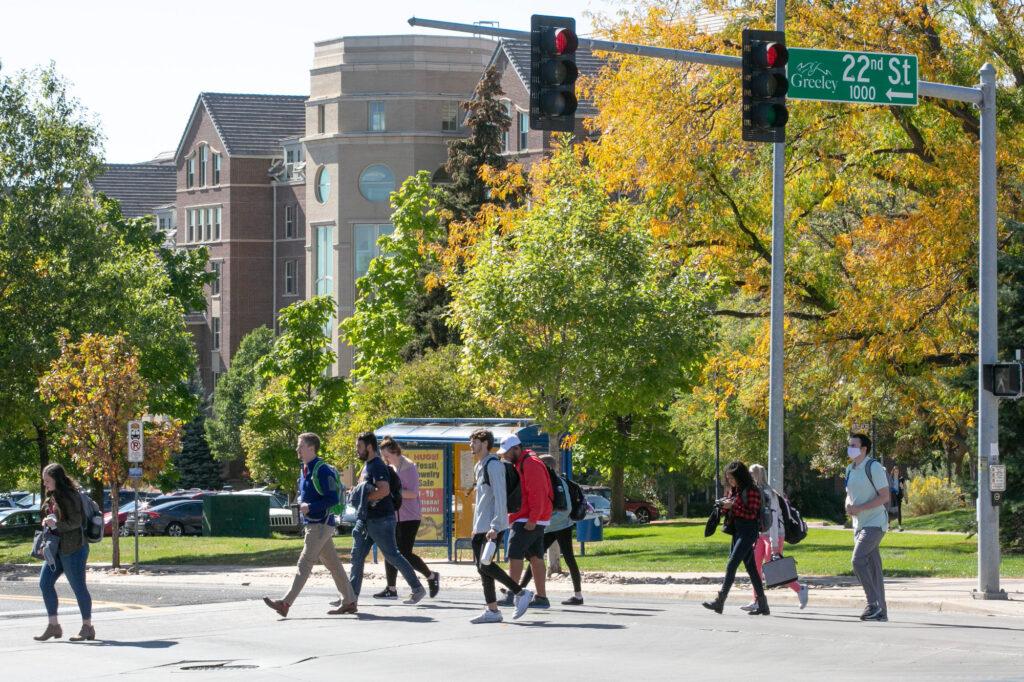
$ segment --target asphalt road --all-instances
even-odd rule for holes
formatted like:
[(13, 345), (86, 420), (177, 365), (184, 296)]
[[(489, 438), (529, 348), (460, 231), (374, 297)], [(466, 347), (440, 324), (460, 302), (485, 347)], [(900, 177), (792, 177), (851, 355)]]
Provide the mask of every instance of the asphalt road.
[[(7, 680), (39, 675), (42, 662), (48, 678), (81, 680), (121, 675), (129, 679), (317, 679), (341, 676), (380, 677), (385, 670), (409, 680), (514, 679), (603, 680), (761, 679), (812, 680), (870, 679), (1024, 680), (1024, 618), (981, 617), (927, 613), (892, 613), (890, 623), (860, 623), (854, 609), (779, 607), (771, 617), (750, 617), (738, 610), (739, 599), (720, 617), (691, 602), (594, 596), (581, 609), (557, 606), (547, 611), (531, 611), (520, 621), (507, 620), (501, 625), (471, 625), (467, 621), (482, 609), (478, 592), (450, 590), (416, 607), (364, 598), (359, 616), (326, 616), (331, 589), (309, 588), (284, 620), (257, 600), (265, 588), (246, 586), (216, 587), (181, 584), (152, 587), (95, 585), (97, 642), (74, 644), (67, 640), (79, 623), (71, 600), (64, 618), (65, 639), (41, 644), (30, 639), (45, 627), (41, 601), (32, 580), (0, 582), (0, 666)], [(71, 598), (66, 586), (61, 584), (61, 596)]]

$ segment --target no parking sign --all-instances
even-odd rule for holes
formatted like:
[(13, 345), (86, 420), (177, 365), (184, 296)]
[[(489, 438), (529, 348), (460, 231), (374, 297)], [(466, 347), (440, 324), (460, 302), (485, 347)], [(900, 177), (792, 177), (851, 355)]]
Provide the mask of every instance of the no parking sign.
[(128, 461), (132, 463), (138, 463), (143, 462), (144, 456), (143, 433), (143, 423), (139, 420), (133, 420), (128, 422)]

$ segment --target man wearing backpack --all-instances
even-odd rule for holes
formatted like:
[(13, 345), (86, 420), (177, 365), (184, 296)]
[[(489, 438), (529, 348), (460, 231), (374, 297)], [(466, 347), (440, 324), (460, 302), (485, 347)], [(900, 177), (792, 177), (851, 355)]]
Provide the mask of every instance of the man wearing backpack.
[(882, 565), (879, 547), (888, 526), (887, 506), (890, 498), (889, 486), (884, 467), (876, 460), (870, 457), (871, 441), (866, 435), (855, 433), (849, 436), (847, 454), (851, 461), (846, 470), (846, 512), (853, 520), (855, 543), (852, 558), (853, 570), (863, 586), (867, 600), (867, 606), (861, 616), (861, 620), (887, 622), (887, 616)]
[[(545, 592), (544, 535), (545, 528), (550, 524), (553, 508), (553, 492), (551, 479), (546, 466), (529, 450), (523, 449), (520, 439), (514, 435), (509, 435), (502, 442), (497, 453), (514, 465), (520, 479), (521, 505), (519, 510), (511, 510), (508, 516), (511, 532), (508, 552), (510, 577), (518, 583), (522, 575), (524, 559), (529, 561), (536, 586), (536, 596), (529, 605), (536, 608), (548, 608), (550, 604)], [(519, 602), (529, 590), (525, 590), (513, 598), (518, 611)]]
[(342, 613), (356, 613), (356, 595), (336, 551), (333, 540), (336, 522), (331, 509), (339, 504), (340, 488), (336, 471), (319, 458), (320, 439), (315, 433), (303, 433), (298, 438), (296, 453), (302, 464), (302, 470), (298, 482), (298, 502), (304, 528), (304, 545), (298, 563), (298, 569), (288, 594), (280, 600), (263, 597), (264, 602), (281, 616), (286, 618), (290, 608), (306, 583), (314, 565), (318, 559), (328, 568), (343, 599)]
[(513, 595), (523, 595), (515, 604), (516, 608), (514, 619), (520, 618), (529, 606), (534, 593), (519, 586), (496, 562), (493, 555), (484, 556), (484, 548), (490, 541), (501, 546), (503, 533), (509, 528), (508, 512), (508, 481), (506, 477), (506, 467), (499, 458), (489, 453), (494, 443), (494, 433), (485, 429), (479, 429), (470, 436), (470, 447), (477, 462), (475, 466), (475, 497), (472, 545), (474, 561), (481, 577), (487, 610), (470, 621), (475, 624), (498, 623), (504, 621), (498, 606), (494, 581), (501, 582)]
[[(351, 582), (357, 600), (360, 593), (365, 559), (371, 548), (375, 543), (388, 562), (400, 572), (413, 592), (404, 604), (415, 604), (421, 601), (427, 593), (409, 562), (398, 550), (396, 535), (396, 510), (391, 487), (393, 470), (385, 464), (379, 453), (376, 435), (372, 432), (365, 432), (357, 438), (357, 456), (365, 465), (360, 476), (359, 484), (353, 492), (353, 500), (362, 497), (365, 501), (358, 506), (357, 520), (352, 532), (353, 540), (351, 571), (352, 575)], [(330, 613), (350, 613), (343, 606)], [(394, 491), (400, 495), (400, 490)]]

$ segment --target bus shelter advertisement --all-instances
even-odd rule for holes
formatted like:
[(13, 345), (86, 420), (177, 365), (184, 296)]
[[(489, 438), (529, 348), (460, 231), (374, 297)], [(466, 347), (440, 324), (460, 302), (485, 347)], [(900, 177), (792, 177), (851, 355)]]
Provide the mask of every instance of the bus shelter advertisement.
[(417, 541), (432, 542), (443, 542), (445, 525), (444, 506), (444, 453), (442, 449), (430, 450), (407, 450), (403, 453), (417, 465), (419, 476), (419, 497), (421, 502), (422, 518), (417, 535)]

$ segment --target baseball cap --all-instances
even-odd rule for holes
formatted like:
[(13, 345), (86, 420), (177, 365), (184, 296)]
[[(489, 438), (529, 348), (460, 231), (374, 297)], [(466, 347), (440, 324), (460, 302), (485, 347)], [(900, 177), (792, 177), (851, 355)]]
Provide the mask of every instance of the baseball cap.
[(512, 448), (521, 445), (520, 439), (515, 435), (509, 435), (502, 440), (497, 454), (503, 454)]

